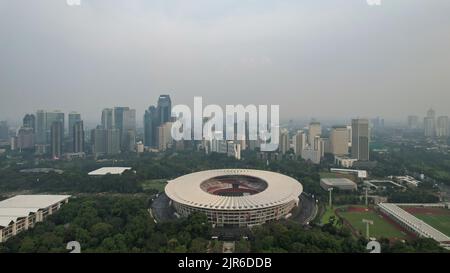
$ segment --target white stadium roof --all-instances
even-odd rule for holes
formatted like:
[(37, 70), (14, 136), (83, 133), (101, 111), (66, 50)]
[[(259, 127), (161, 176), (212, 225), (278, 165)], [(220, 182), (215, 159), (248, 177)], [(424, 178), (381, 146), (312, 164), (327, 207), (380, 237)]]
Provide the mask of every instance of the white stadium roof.
[(133, 169), (130, 167), (104, 167), (99, 169), (98, 169), (88, 173), (88, 175), (93, 176), (100, 176), (109, 174), (116, 175), (124, 173), (125, 171)]
[[(250, 210), (270, 207), (286, 203), (299, 198), (303, 190), (301, 183), (293, 178), (277, 173), (267, 171), (244, 169), (223, 169), (219, 170), (211, 170), (193, 173), (175, 179), (169, 182), (165, 188), (165, 192), (170, 199), (174, 201), (188, 206), (206, 209), (227, 210)], [(248, 176), (261, 179), (267, 183), (267, 188), (260, 192), (252, 195), (240, 196), (224, 196), (211, 194), (203, 190), (200, 186), (203, 182), (213, 178), (227, 175), (234, 176)]]
[(390, 203), (381, 203), (377, 205), (386, 212), (390, 214), (398, 220), (402, 222), (408, 226), (421, 236), (433, 239), (438, 242), (450, 242), (450, 237), (421, 220), (399, 207), (398, 204)]

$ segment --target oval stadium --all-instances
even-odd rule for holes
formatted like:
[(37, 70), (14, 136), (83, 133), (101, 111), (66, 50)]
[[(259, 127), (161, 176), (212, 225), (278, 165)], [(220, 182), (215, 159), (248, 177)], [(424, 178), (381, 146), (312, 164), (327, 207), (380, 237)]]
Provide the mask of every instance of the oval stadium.
[(244, 169), (223, 169), (219, 170), (211, 170), (198, 172), (182, 176), (170, 181), (165, 188), (165, 192), (175, 210), (182, 216), (187, 216), (193, 212), (200, 212), (205, 213), (212, 224), (218, 227), (249, 227), (284, 218), (299, 204), (299, 197), (303, 190), (301, 183), (293, 178), (274, 172)]

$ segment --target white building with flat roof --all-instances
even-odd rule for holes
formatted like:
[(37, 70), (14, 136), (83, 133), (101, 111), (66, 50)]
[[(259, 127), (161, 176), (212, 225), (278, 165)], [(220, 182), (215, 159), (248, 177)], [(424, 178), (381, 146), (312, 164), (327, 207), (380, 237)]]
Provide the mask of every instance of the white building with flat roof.
[(320, 186), (325, 190), (327, 190), (331, 188), (335, 188), (341, 190), (357, 190), (357, 184), (354, 182), (346, 178), (322, 178), (320, 182)]
[(102, 176), (110, 174), (113, 175), (120, 175), (124, 173), (125, 171), (133, 169), (130, 167), (104, 167), (99, 169), (98, 169), (88, 173), (88, 175), (93, 176)]
[(347, 169), (346, 169), (332, 168), (331, 167), (330, 172), (336, 173), (347, 174), (353, 174), (357, 175), (358, 178), (367, 178), (368, 176), (368, 174), (366, 170)]
[(0, 242), (3, 242), (21, 232), (33, 227), (38, 222), (42, 222), (47, 216), (52, 214), (60, 209), (62, 205), (67, 203), (70, 197), (69, 195), (18, 195), (0, 202)]

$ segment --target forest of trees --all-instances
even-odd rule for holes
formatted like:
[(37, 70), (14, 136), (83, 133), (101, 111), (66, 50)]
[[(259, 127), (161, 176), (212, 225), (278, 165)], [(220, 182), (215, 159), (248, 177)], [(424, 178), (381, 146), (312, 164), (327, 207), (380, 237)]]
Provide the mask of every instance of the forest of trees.
[[(36, 166), (34, 163), (16, 164), (12, 161), (0, 171), (0, 192), (12, 192), (25, 190), (35, 192), (98, 193), (96, 192), (130, 193), (142, 192), (141, 182), (151, 179), (170, 179), (196, 171), (225, 168), (243, 168), (264, 169), (283, 173), (298, 179), (309, 192), (318, 195), (323, 193), (317, 181), (319, 181), (318, 167), (299, 160), (285, 160), (272, 162), (268, 167), (265, 161), (257, 160), (255, 153), (245, 154), (243, 160), (236, 160), (225, 155), (213, 153), (208, 155), (201, 152), (186, 151), (173, 154), (158, 155), (154, 154), (147, 154), (140, 156), (118, 158), (114, 165), (132, 167), (134, 171), (129, 171), (120, 176), (109, 175), (101, 177), (89, 177), (87, 173), (100, 167), (111, 166), (113, 162), (97, 162), (93, 160), (83, 160), (66, 162), (62, 161), (49, 162), (45, 161)], [(28, 168), (49, 168), (47, 167), (62, 169), (64, 174), (50, 173), (46, 174), (26, 173), (21, 173), (20, 170)]]
[(73, 199), (59, 211), (42, 222), (37, 224), (35, 228), (19, 234), (0, 246), (0, 252), (67, 252), (66, 247), (67, 241), (79, 241), (83, 252), (193, 252), (206, 252), (208, 242), (210, 235), (211, 228), (203, 214), (193, 214), (189, 218), (163, 224), (155, 224), (148, 211), (148, 202), (147, 198), (125, 197), (84, 197)]

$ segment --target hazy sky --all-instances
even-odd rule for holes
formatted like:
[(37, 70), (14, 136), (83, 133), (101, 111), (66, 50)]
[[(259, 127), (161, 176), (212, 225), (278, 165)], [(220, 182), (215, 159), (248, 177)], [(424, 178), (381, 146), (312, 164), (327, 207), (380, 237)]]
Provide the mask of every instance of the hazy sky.
[(206, 104), (279, 104), (282, 118), (298, 119), (365, 116), (379, 116), (401, 119), (412, 113), (424, 115), (428, 107), (433, 106), (438, 114), (450, 114), (450, 0), (382, 0), (382, 6), (370, 6), (363, 0), (141, 0), (81, 0), (81, 7), (68, 6), (65, 0), (0, 0), (0, 119), (19, 119), (26, 113), (41, 109), (71, 111), (80, 111), (86, 120), (99, 122), (102, 107), (126, 106), (135, 107), (140, 121), (145, 108), (155, 103), (159, 94), (166, 93), (171, 95), (174, 104), (192, 104), (194, 96), (203, 96)]

